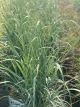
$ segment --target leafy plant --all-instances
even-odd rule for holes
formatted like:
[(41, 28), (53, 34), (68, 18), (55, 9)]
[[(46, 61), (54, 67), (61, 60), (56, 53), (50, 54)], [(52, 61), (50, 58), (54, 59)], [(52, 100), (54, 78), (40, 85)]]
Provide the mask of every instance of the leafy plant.
[[(6, 39), (7, 46), (7, 50), (6, 55), (1, 61), (0, 68), (2, 72), (6, 73), (6, 74), (9, 78), (9, 80), (14, 88), (13, 89), (18, 93), (25, 105), (25, 106), (30, 107), (46, 107), (44, 106), (51, 107), (53, 106), (58, 107), (63, 107), (66, 103), (61, 99), (62, 95), (58, 92), (58, 89), (56, 92), (56, 86), (58, 77), (57, 74), (58, 66), (56, 65), (57, 61), (56, 54), (57, 54), (55, 49), (57, 41), (59, 37), (59, 35), (58, 35), (60, 31), (59, 23), (57, 23), (57, 19), (58, 15), (57, 13), (55, 14), (56, 9), (55, 4), (51, 1), (40, 1), (42, 0), (35, 1), (29, 0), (31, 1), (21, 0), (11, 0), (8, 4), (6, 9), (4, 13), (4, 24), (5, 30), (4, 34)], [(51, 85), (49, 84), (52, 84), (54, 88), (53, 89)]]
[[(3, 47), (1, 51), (0, 71), (2, 71), (6, 76), (6, 80), (11, 82), (9, 84), (13, 91), (13, 94), (11, 91), (10, 95), (14, 96), (17, 98), (22, 99), (22, 103), (23, 102), (25, 107), (55, 107), (65, 107), (69, 105), (70, 105), (66, 100), (66, 95), (68, 99), (72, 105), (71, 92), (71, 90), (78, 90), (74, 88), (70, 88), (69, 85), (71, 80), (65, 80), (65, 75), (63, 69), (63, 64), (67, 56), (70, 52), (73, 52), (74, 48), (77, 44), (79, 42), (79, 38), (78, 40), (73, 35), (71, 31), (73, 29), (74, 22), (75, 21), (71, 20), (66, 21), (61, 18), (59, 13), (58, 10), (57, 5), (55, 0), (36, 0), (38, 1), (32, 0), (9, 0), (11, 1), (6, 1), (6, 6), (3, 6), (4, 11), (3, 14), (3, 20), (4, 30), (2, 34), (4, 35), (3, 40), (0, 40), (6, 43), (6, 44), (3, 50)], [(68, 27), (68, 31), (69, 31), (65, 37), (64, 31), (65, 31), (64, 27), (65, 25)], [(64, 21), (66, 24), (63, 25)], [(71, 27), (73, 28), (69, 29)], [(71, 75), (66, 75), (69, 76)]]

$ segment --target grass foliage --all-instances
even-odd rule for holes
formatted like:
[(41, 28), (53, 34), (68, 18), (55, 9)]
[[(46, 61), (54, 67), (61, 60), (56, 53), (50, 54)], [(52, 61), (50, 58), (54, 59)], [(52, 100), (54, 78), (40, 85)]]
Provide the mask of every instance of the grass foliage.
[[(5, 41), (5, 47), (2, 47), (2, 49), (0, 55), (0, 60), (1, 58), (0, 65), (0, 71), (1, 71), (6, 74), (7, 78), (10, 82), (10, 84), (14, 90), (18, 93), (19, 93), (19, 97), (21, 98), (25, 105), (23, 106), (28, 107), (65, 107), (70, 104), (67, 104), (69, 103), (65, 101), (64, 95), (65, 95), (69, 94), (69, 98), (71, 102), (71, 95), (70, 90), (68, 86), (69, 81), (65, 81), (61, 64), (64, 62), (65, 57), (70, 51), (73, 52), (74, 45), (75, 46), (76, 46), (79, 41), (74, 37), (71, 35), (70, 37), (73, 39), (67, 38), (67, 37), (64, 39), (62, 38), (65, 37), (60, 34), (64, 31), (63, 24), (66, 21), (62, 21), (62, 19), (59, 14), (56, 0), (11, 0), (9, 1), (4, 1), (6, 2), (6, 6), (7, 7), (3, 6), (4, 12), (2, 17), (4, 22), (3, 21), (3, 26), (4, 30), (2, 34), (5, 36), (0, 39), (2, 40), (3, 46)], [(73, 24), (76, 22), (74, 22), (70, 20), (69, 23)], [(77, 42), (78, 41), (76, 44), (75, 42), (75, 38)], [(65, 42), (60, 42), (63, 40)]]

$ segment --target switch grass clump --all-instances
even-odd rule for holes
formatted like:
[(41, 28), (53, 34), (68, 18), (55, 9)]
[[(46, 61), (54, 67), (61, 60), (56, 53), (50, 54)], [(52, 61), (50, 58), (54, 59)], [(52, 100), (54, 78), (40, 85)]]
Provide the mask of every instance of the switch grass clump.
[[(25, 107), (68, 107), (66, 106), (70, 104), (65, 100), (65, 96), (68, 95), (71, 103), (71, 94), (66, 81), (64, 79), (63, 70), (61, 64), (60, 66), (63, 56), (60, 56), (60, 51), (64, 48), (61, 44), (60, 46), (61, 33), (63, 29), (60, 16), (58, 12), (57, 4), (56, 0), (36, 0), (38, 1), (32, 0), (11, 0), (7, 1), (4, 2), (6, 2), (6, 6), (3, 5), (3, 7), (4, 11), (2, 15), (3, 21), (3, 26), (4, 30), (2, 34), (4, 35), (2, 41), (5, 41), (6, 45), (5, 49), (3, 51), (1, 58), (0, 65), (0, 69), (6, 76), (6, 80), (10, 81), (10, 83), (8, 83), (14, 92), (13, 94), (11, 91), (10, 95), (19, 99), (21, 99), (24, 104)], [(69, 52), (71, 49), (71, 45), (66, 42), (68, 49), (67, 51), (67, 47), (64, 53)]]

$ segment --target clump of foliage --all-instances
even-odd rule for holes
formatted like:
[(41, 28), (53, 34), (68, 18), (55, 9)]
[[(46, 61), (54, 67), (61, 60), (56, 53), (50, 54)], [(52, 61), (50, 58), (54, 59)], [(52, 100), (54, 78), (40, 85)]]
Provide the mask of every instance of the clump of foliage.
[[(9, 84), (15, 93), (11, 94), (13, 93), (11, 91), (10, 95), (17, 97), (19, 93), (19, 99), (22, 99), (22, 101), (25, 105), (23, 106), (32, 107), (65, 107), (70, 104), (66, 101), (66, 95), (70, 101), (71, 105), (72, 103), (71, 98), (71, 94), (70, 90), (78, 90), (69, 87), (70, 80), (65, 81), (65, 75), (63, 71), (63, 65), (66, 58), (69, 53), (74, 51), (74, 47), (76, 46), (79, 41), (79, 38), (78, 40), (74, 37), (71, 31), (70, 27), (71, 27), (76, 23), (72, 20), (63, 20), (60, 15), (57, 7), (56, 0), (36, 0), (38, 1), (32, 0), (9, 0), (11, 1), (6, 1), (6, 10), (4, 6), (3, 5), (4, 10), (3, 15), (3, 28), (5, 29), (2, 34), (5, 35), (3, 36), (1, 41), (5, 41), (6, 45), (4, 49), (2, 47), (3, 53), (1, 50), (1, 54), (0, 69), (6, 76), (6, 80), (10, 81), (10, 84)], [(69, 32), (69, 33), (64, 34), (65, 29), (66, 27)], [(69, 22), (70, 26), (68, 24)]]
[(36, 1), (29, 0), (31, 1), (21, 0), (10, 0), (10, 1), (7, 5), (6, 4), (7, 8), (4, 13), (4, 24), (5, 32), (3, 32), (5, 36), (7, 45), (7, 49), (6, 54), (2, 59), (0, 64), (0, 68), (2, 72), (6, 73), (6, 74), (9, 78), (9, 80), (14, 88), (13, 89), (18, 93), (25, 105), (25, 106), (30, 107), (46, 107), (44, 106), (51, 107), (53, 106), (58, 107), (64, 107), (66, 103), (61, 99), (62, 95), (57, 86), (57, 83), (60, 87), (61, 84), (58, 83), (58, 77), (57, 71), (59, 71), (62, 78), (62, 72), (59, 64), (58, 63), (56, 56), (57, 56), (56, 50), (55, 48), (57, 47), (56, 44), (59, 37), (60, 27), (59, 23), (57, 23), (58, 14), (54, 11), (56, 11), (56, 7), (53, 1), (44, 1), (40, 0)]

